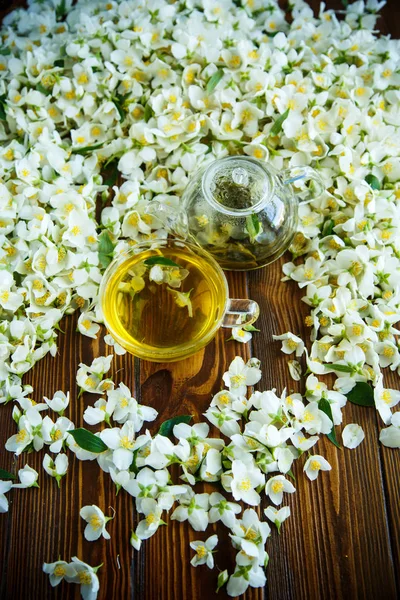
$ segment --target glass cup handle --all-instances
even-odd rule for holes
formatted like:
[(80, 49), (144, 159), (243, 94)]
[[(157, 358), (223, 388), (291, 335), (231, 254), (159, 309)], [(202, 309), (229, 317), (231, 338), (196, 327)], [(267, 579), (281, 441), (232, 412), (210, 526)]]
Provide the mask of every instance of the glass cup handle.
[[(301, 194), (300, 199), (303, 202), (312, 200), (320, 196), (325, 191), (325, 187), (321, 177), (312, 167), (294, 167), (284, 171), (282, 175), (283, 177), (283, 184), (286, 185), (292, 184), (295, 192)], [(307, 181), (311, 182), (310, 188), (303, 185)]]
[(259, 316), (259, 306), (255, 301), (247, 299), (228, 299), (227, 306), (221, 327), (230, 328), (239, 327), (252, 324)]

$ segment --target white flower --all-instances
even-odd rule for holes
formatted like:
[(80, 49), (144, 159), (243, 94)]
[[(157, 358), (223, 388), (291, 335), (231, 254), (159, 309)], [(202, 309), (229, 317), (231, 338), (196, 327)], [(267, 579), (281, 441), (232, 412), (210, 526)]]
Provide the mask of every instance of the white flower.
[(304, 471), (310, 480), (315, 480), (318, 476), (320, 471), (324, 471), (331, 470), (331, 466), (326, 459), (319, 455), (313, 455), (308, 458), (304, 465)]
[(386, 428), (381, 430), (379, 438), (382, 444), (388, 447), (393, 448), (400, 448), (400, 412), (396, 412), (392, 417), (390, 426)]
[(227, 594), (232, 597), (237, 597), (245, 593), (245, 592), (249, 586), (254, 587), (264, 587), (266, 583), (266, 578), (263, 569), (259, 566), (255, 566), (251, 565), (237, 565), (234, 574), (230, 576), (227, 586)]
[(195, 531), (205, 531), (209, 522), (208, 516), (209, 500), (209, 495), (205, 493), (201, 494), (195, 494), (189, 487), (187, 493), (178, 499), (179, 505), (175, 510), (171, 516), (171, 520), (177, 520), (181, 522), (188, 520), (190, 524)]
[(265, 492), (269, 497), (273, 503), (277, 505), (281, 504), (283, 497), (283, 492), (290, 493), (294, 493), (295, 489), (292, 483), (287, 480), (283, 475), (279, 475), (270, 478), (267, 482), (265, 488)]
[(282, 524), (290, 515), (290, 507), (288, 506), (283, 507), (278, 510), (274, 507), (270, 506), (268, 508), (264, 509), (264, 513), (267, 518), (275, 524), (279, 533)]
[(92, 567), (78, 558), (76, 557), (72, 557), (72, 561), (69, 565), (73, 570), (73, 575), (67, 574), (65, 576), (66, 581), (81, 584), (81, 595), (84, 600), (96, 600), (98, 592), (100, 587), (98, 578), (96, 573), (102, 565), (96, 567)]
[(210, 407), (204, 414), (209, 421), (219, 429), (225, 435), (229, 437), (239, 433), (240, 427), (238, 422), (241, 418), (241, 414), (227, 408), (221, 410), (217, 406), (213, 408)]
[(304, 349), (304, 343), (299, 337), (289, 332), (278, 336), (273, 334), (273, 340), (282, 340), (282, 352), (288, 354), (292, 354), (294, 351), (297, 358), (303, 355)]
[(43, 460), (43, 467), (48, 474), (56, 479), (58, 487), (60, 487), (60, 482), (62, 478), (66, 473), (68, 468), (68, 456), (65, 454), (58, 454), (54, 461), (48, 454), (45, 454)]
[(106, 530), (106, 523), (114, 517), (106, 517), (101, 509), (95, 505), (89, 505), (83, 507), (80, 511), (80, 515), (87, 523), (84, 532), (85, 538), (89, 541), (93, 541), (98, 539), (102, 536), (106, 539), (110, 539), (110, 534)]
[(389, 424), (392, 416), (391, 408), (397, 405), (400, 400), (400, 391), (391, 389), (385, 389), (383, 386), (383, 379), (380, 375), (377, 380), (376, 385), (374, 391), (374, 399), (376, 408), (385, 424)]
[(111, 335), (112, 334), (108, 334), (104, 336), (104, 342), (108, 345), (112, 347), (113, 347), (115, 354), (119, 355), (123, 355), (126, 354), (126, 350), (118, 343), (117, 343)]
[(365, 436), (363, 429), (357, 424), (347, 424), (343, 430), (342, 435), (343, 445), (348, 448), (355, 448), (364, 440)]
[(18, 433), (10, 437), (7, 441), (5, 446), (7, 450), (13, 452), (17, 455), (21, 454), (31, 443), (36, 451), (38, 451), (43, 448), (44, 442), (42, 432), (42, 418), (39, 412), (36, 408), (29, 408), (20, 418), (18, 422)]
[(6, 481), (0, 480), (0, 513), (4, 513), (8, 511), (8, 501), (5, 495), (13, 486), (12, 481)]
[(293, 407), (293, 413), (298, 421), (301, 429), (303, 427), (307, 433), (314, 434), (318, 434), (322, 433), (327, 434), (331, 431), (333, 424), (330, 418), (322, 411), (318, 407), (318, 402), (311, 402), (305, 406), (300, 403), (295, 403)]
[(136, 536), (141, 540), (147, 539), (153, 535), (161, 524), (165, 524), (161, 517), (163, 510), (153, 498), (144, 498), (141, 503), (140, 512), (145, 515), (145, 519), (140, 521), (136, 529)]
[(112, 414), (114, 420), (119, 423), (124, 423), (129, 420), (133, 422), (136, 432), (140, 430), (145, 420), (146, 421), (152, 421), (157, 417), (158, 413), (154, 408), (143, 405), (141, 405), (133, 398), (129, 388), (122, 383), (120, 383), (118, 388), (107, 392), (108, 399), (113, 403), (114, 407)]
[(190, 542), (190, 547), (197, 552), (190, 562), (192, 566), (196, 567), (203, 564), (207, 564), (210, 569), (214, 569), (214, 564), (213, 551), (215, 547), (218, 543), (218, 535), (211, 535), (205, 542), (201, 541), (196, 541)]
[(94, 315), (88, 312), (86, 313), (81, 313), (81, 314), (78, 320), (78, 329), (80, 333), (86, 336), (91, 338), (96, 339), (98, 333), (100, 329), (100, 325), (94, 321)]
[(13, 488), (20, 488), (39, 487), (37, 483), (38, 475), (37, 471), (26, 464), (23, 469), (19, 469), (18, 474), (19, 479), (21, 483), (13, 484)]
[(265, 543), (271, 531), (267, 522), (261, 522), (255, 510), (251, 509), (246, 509), (243, 513), (242, 518), (234, 523), (231, 529), (232, 533), (230, 535), (234, 547), (242, 551), (236, 558), (238, 564), (248, 563), (262, 565), (266, 562)]
[(74, 424), (70, 420), (65, 417), (59, 417), (55, 423), (47, 416), (45, 416), (42, 425), (42, 433), (44, 442), (49, 444), (49, 450), (55, 453), (59, 453), (63, 446), (64, 441), (68, 435), (68, 431), (74, 428)]
[(255, 385), (261, 379), (261, 372), (258, 367), (249, 365), (249, 363), (245, 364), (241, 357), (236, 357), (231, 363), (228, 372), (224, 373), (223, 380), (233, 395), (245, 395), (247, 386)]
[(58, 413), (62, 416), (65, 410), (69, 404), (69, 392), (65, 393), (61, 391), (56, 391), (52, 399), (44, 397), (46, 404), (54, 411)]
[(133, 421), (128, 421), (120, 428), (112, 428), (101, 431), (100, 437), (104, 442), (113, 452), (113, 461), (116, 467), (121, 470), (128, 470), (133, 460), (133, 454), (135, 442), (135, 427)]
[(232, 330), (232, 338), (237, 341), (242, 343), (246, 343), (250, 341), (252, 339), (252, 335), (251, 332), (247, 331), (244, 329), (240, 327), (233, 327)]
[(232, 493), (235, 500), (242, 500), (252, 506), (258, 505), (260, 502), (260, 497), (255, 488), (257, 488), (264, 485), (265, 477), (257, 467), (246, 464), (239, 460), (234, 460), (232, 463), (232, 469), (233, 477), (231, 485)]
[(73, 564), (60, 560), (53, 563), (43, 563), (43, 571), (49, 575), (49, 580), (52, 587), (56, 586), (65, 578), (71, 580), (76, 574)]
[(242, 126), (243, 131), (250, 136), (254, 135), (258, 129), (258, 120), (264, 116), (262, 111), (252, 104), (247, 101), (235, 103), (234, 112), (234, 117), (231, 124), (231, 128), (235, 129), (239, 126)]
[(212, 492), (209, 497), (210, 508), (209, 513), (209, 522), (214, 523), (221, 520), (226, 527), (232, 527), (235, 520), (235, 515), (240, 513), (241, 509), (240, 505), (226, 500), (225, 497), (217, 492)]

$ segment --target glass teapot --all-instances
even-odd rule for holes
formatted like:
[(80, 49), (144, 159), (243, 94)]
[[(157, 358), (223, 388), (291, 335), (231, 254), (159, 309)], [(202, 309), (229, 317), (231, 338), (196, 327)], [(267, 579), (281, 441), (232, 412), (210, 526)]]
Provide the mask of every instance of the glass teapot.
[(318, 196), (324, 191), (324, 186), (319, 174), (309, 167), (296, 168), (279, 172), (264, 162), (245, 156), (230, 156), (209, 163), (196, 172), (184, 192), (179, 212), (168, 209), (167, 228), (179, 236), (197, 243), (214, 257), (224, 270), (250, 270), (264, 266), (276, 260), (288, 249), (296, 231), (298, 216), (298, 202), (309, 200)]

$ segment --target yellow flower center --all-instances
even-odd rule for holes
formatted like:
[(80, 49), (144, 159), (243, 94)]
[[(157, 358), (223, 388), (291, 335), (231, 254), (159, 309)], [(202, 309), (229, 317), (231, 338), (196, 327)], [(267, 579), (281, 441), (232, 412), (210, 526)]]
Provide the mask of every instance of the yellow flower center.
[(313, 414), (306, 410), (303, 416), (303, 422), (310, 422), (314, 420), (315, 418)]
[(90, 376), (86, 378), (85, 383), (86, 386), (92, 388), (96, 387), (96, 381)]
[(24, 429), (22, 429), (17, 433), (16, 438), (17, 443), (23, 442), (25, 440), (27, 436), (27, 431)]
[(78, 575), (79, 579), (79, 582), (83, 585), (89, 585), (92, 583), (92, 579), (91, 574), (87, 571), (80, 571)]
[(310, 466), (311, 470), (316, 471), (318, 471), (321, 467), (321, 463), (317, 460), (312, 460), (310, 464)]
[(89, 80), (87, 74), (85, 73), (81, 73), (78, 78), (77, 80), (80, 85), (82, 85), (88, 83)]
[(134, 444), (134, 442), (130, 440), (128, 436), (122, 436), (120, 440), (120, 444), (122, 448), (129, 449), (129, 450), (133, 448)]
[(282, 491), (284, 487), (284, 485), (282, 481), (275, 481), (272, 485), (272, 489), (273, 493), (278, 493)]
[(207, 554), (207, 550), (205, 546), (203, 545), (199, 545), (198, 547), (197, 545), (196, 552), (199, 559), (200, 557), (200, 559), (206, 556)]
[(91, 516), (89, 522), (92, 528), (97, 530), (97, 529), (101, 528), (103, 524), (103, 520), (96, 514), (95, 514)]
[(287, 341), (286, 339), (286, 344), (290, 350), (294, 351), (297, 347), (297, 342), (292, 339), (288, 339)]
[(149, 513), (145, 518), (147, 525), (151, 525), (155, 523), (157, 519), (154, 513)]
[(251, 488), (251, 482), (249, 478), (246, 478), (242, 480), (239, 485), (238, 488), (243, 491), (249, 491)]
[(362, 335), (363, 331), (363, 326), (359, 325), (353, 325), (352, 328), (352, 333), (354, 336), (358, 336)]
[(226, 394), (222, 394), (219, 398), (220, 403), (225, 404), (223, 405), (228, 405), (230, 403), (230, 399), (228, 395)]
[(235, 387), (238, 387), (244, 383), (246, 379), (244, 375), (238, 374), (231, 377), (231, 380)]
[(384, 390), (381, 395), (381, 399), (386, 403), (388, 404), (391, 403), (392, 399), (392, 396), (390, 391), (388, 390)]
[(392, 357), (393, 356), (395, 352), (393, 348), (388, 346), (386, 346), (383, 351), (383, 355), (388, 358)]
[(66, 571), (65, 567), (62, 565), (57, 565), (54, 570), (54, 575), (58, 577), (62, 577), (65, 575)]
[(57, 429), (51, 433), (50, 436), (53, 441), (58, 441), (62, 436), (63, 435), (61, 430), (59, 429)]

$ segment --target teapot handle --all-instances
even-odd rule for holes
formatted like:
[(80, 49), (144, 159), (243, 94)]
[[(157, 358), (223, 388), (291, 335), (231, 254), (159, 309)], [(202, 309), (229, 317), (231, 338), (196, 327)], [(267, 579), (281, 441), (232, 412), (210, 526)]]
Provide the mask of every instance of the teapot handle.
[(155, 216), (161, 221), (164, 229), (170, 234), (185, 240), (188, 235), (188, 221), (186, 213), (182, 207), (183, 206), (175, 207), (170, 205), (162, 202), (162, 201), (153, 199), (149, 202), (144, 211), (147, 214)]
[[(293, 167), (282, 172), (283, 182), (284, 185), (293, 184), (294, 191), (300, 195), (300, 201), (304, 202), (312, 200), (320, 196), (325, 191), (325, 187), (321, 177), (313, 168), (306, 166), (308, 167)], [(307, 182), (311, 183), (310, 187), (303, 185)]]

